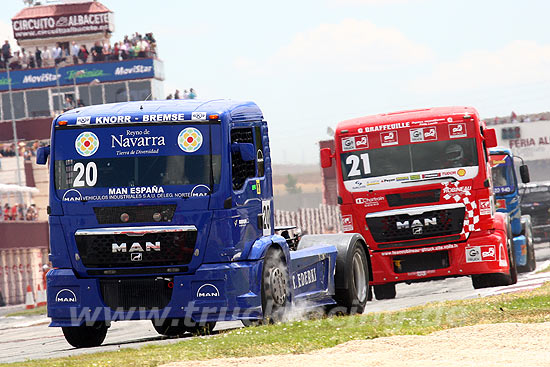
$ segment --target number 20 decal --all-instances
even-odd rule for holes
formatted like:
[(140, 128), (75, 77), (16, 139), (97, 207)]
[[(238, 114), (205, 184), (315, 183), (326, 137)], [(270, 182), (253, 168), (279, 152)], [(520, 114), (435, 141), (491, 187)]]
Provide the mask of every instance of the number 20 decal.
[[(346, 165), (351, 165), (351, 169), (349, 170), (348, 177), (358, 176), (362, 174), (367, 175), (371, 173), (370, 164), (368, 153), (364, 153), (359, 156), (353, 154), (348, 156), (345, 161)], [(362, 173), (359, 168), (362, 162)]]
[(83, 186), (93, 187), (97, 182), (97, 166), (95, 162), (88, 162), (85, 167), (83, 163), (79, 162), (74, 165), (73, 172), (77, 172), (76, 176), (73, 183), (73, 187), (85, 187)]

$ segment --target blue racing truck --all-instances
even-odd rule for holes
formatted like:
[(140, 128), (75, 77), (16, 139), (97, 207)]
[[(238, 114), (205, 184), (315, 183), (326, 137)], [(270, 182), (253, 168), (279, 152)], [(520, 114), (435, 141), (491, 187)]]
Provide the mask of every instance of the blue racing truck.
[(530, 179), (527, 165), (523, 164), (523, 160), (519, 157), (514, 157), (510, 149), (498, 147), (490, 149), (490, 162), (492, 173), (492, 183), (496, 209), (498, 212), (509, 213), (511, 231), (513, 234), (513, 250), (518, 272), (529, 272), (535, 270), (536, 264), (531, 216), (521, 214), (521, 197), (514, 164), (514, 158), (522, 160), (522, 164), (519, 168), (520, 176), (523, 184), (528, 183)]
[(259, 321), (279, 321), (293, 307), (336, 307), (346, 313), (363, 312), (368, 296), (369, 264), (365, 240), (358, 234), (311, 235), (298, 239), (275, 235), (271, 163), (267, 124), (259, 107), (253, 102), (180, 100), (117, 103), (79, 108), (66, 112), (54, 119), (51, 134), (51, 146), (39, 149), (36, 163), (46, 164), (49, 156), (50, 186), (49, 193), (50, 259), (54, 268), (47, 274), (48, 315), (52, 320), (50, 326), (61, 327), (68, 343), (78, 348), (101, 345), (112, 321), (150, 319), (158, 333), (171, 336), (211, 330), (217, 321), (241, 320), (245, 325)]

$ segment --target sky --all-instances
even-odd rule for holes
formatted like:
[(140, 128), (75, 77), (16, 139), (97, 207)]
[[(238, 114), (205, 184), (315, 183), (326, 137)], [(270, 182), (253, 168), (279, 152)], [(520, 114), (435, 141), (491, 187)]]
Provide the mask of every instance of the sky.
[[(256, 101), (269, 124), (272, 162), (283, 164), (310, 164), (319, 162), (318, 140), (330, 139), (326, 128), (335, 128), (339, 121), (372, 114), (427, 107), (457, 105), (475, 106), (482, 117), (507, 116), (513, 111), (520, 114), (550, 111), (550, 33), (548, 25), (550, 1), (544, 0), (283, 0), (275, 1), (145, 0), (101, 0), (114, 13), (115, 29), (112, 41), (121, 40), (125, 34), (153, 32), (157, 40), (159, 56), (165, 64), (165, 95), (193, 87), (202, 99), (225, 98)], [(2, 0), (3, 10), (0, 16), (0, 39), (12, 37), (11, 18), (24, 7), (23, 0)]]

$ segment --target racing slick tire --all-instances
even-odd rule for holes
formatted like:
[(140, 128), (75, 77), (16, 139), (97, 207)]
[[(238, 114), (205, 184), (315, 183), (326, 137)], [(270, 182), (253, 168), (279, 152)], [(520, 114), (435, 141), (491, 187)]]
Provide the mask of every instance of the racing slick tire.
[(508, 219), (506, 228), (507, 244), (507, 253), (509, 265), (509, 270), (508, 274), (498, 273), (486, 274), (472, 275), (472, 284), (475, 289), (512, 285), (517, 283), (517, 269), (514, 255), (512, 249), (513, 243), (511, 227)]
[[(360, 241), (354, 241), (348, 249), (344, 267), (337, 267), (335, 272), (343, 272), (343, 276), (347, 285), (347, 288), (336, 288), (334, 298), (337, 303), (336, 307), (347, 314), (363, 313), (369, 297), (369, 273), (367, 257), (363, 246)], [(333, 306), (328, 308), (334, 309)]]
[(262, 273), (262, 282), (261, 286), (262, 302), (262, 308), (264, 316), (263, 323), (273, 323), (283, 321), (286, 311), (289, 306), (289, 281), (287, 265), (285, 260), (285, 256), (281, 250), (270, 248), (265, 257)]
[(524, 231), (520, 234), (522, 234), (526, 237), (527, 255), (527, 260), (526, 265), (522, 266), (518, 266), (517, 269), (518, 273), (531, 272), (536, 269), (536, 258), (533, 239), (532, 230), (530, 223), (526, 223)]
[(108, 327), (105, 322), (95, 322), (93, 325), (89, 326), (85, 324), (77, 327), (61, 327), (66, 340), (70, 345), (76, 348), (84, 348), (100, 346), (106, 337)]
[(395, 283), (387, 283), (389, 284), (375, 285), (374, 286), (374, 294), (377, 300), (392, 299), (396, 298), (396, 287)]

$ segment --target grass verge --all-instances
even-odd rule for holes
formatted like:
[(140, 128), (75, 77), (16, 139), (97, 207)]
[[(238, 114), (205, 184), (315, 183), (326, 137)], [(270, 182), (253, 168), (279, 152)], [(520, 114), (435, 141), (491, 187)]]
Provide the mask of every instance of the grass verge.
[(396, 335), (425, 335), (439, 330), (477, 324), (514, 322), (529, 323), (550, 321), (550, 282), (532, 291), (468, 300), (438, 302), (394, 312), (382, 312), (358, 316), (325, 318), (316, 320), (298, 321), (283, 324), (245, 328), (222, 333), (214, 336), (184, 339), (180, 342), (168, 345), (152, 345), (136, 349), (122, 349), (116, 352), (95, 353), (47, 360), (37, 360), (12, 364), (8, 366), (43, 367), (80, 366), (153, 366), (179, 360), (200, 360), (224, 357), (244, 357), (274, 354), (302, 353), (318, 349), (330, 347), (352, 340), (373, 338)]
[(550, 272), (550, 265), (548, 266), (547, 267), (536, 272), (537, 274), (540, 273), (546, 272)]
[(14, 316), (25, 316), (42, 315), (46, 316), (47, 312), (47, 306), (40, 306), (42, 307), (37, 307), (33, 309), (26, 309), (21, 311), (15, 312), (8, 314), (4, 315), (7, 317)]

